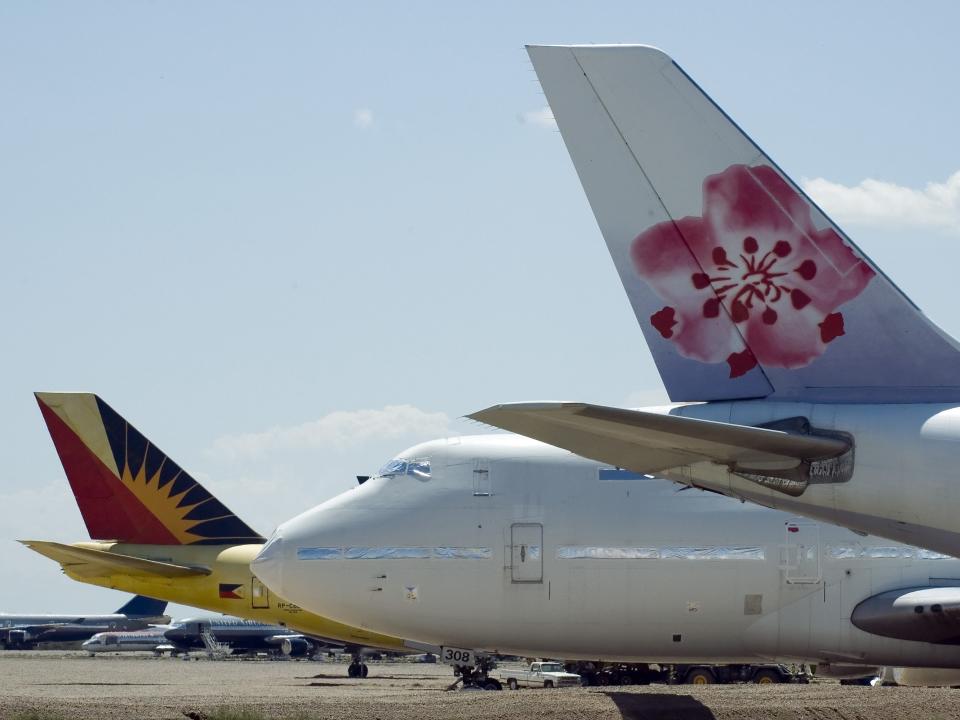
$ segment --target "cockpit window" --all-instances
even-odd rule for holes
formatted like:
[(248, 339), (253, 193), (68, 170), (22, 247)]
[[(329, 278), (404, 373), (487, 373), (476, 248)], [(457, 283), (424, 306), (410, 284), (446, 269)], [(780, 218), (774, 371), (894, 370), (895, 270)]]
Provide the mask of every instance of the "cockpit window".
[(430, 461), (427, 459), (421, 459), (417, 460), (409, 461), (407, 468), (407, 474), (423, 479), (429, 479), (431, 475), (431, 470)]
[(393, 459), (379, 469), (377, 475), (381, 477), (390, 477), (405, 474), (407, 469), (407, 461), (400, 459)]
[(421, 480), (428, 480), (431, 476), (431, 467), (429, 458), (422, 458), (411, 460), (406, 460), (401, 458), (397, 458), (390, 461), (382, 467), (377, 473), (377, 477), (391, 477), (405, 475), (409, 475)]

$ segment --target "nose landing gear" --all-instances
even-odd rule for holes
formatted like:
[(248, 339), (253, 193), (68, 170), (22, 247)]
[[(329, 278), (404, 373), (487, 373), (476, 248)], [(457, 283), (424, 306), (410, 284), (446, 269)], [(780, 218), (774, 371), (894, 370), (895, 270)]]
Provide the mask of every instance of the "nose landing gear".
[(479, 655), (476, 659), (476, 665), (472, 666), (458, 665), (454, 666), (454, 674), (460, 677), (447, 689), (452, 691), (461, 681), (464, 690), (502, 690), (503, 686), (498, 680), (489, 676), (489, 671), (495, 668), (496, 664), (491, 658)]

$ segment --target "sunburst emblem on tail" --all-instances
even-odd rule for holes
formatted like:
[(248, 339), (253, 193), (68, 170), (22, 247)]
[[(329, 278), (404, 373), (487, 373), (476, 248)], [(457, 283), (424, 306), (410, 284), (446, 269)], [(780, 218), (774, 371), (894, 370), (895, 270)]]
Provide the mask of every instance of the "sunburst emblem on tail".
[(264, 540), (99, 397), (86, 393), (37, 393), (37, 400), (90, 534), (91, 538), (143, 544), (226, 544), (259, 543)]

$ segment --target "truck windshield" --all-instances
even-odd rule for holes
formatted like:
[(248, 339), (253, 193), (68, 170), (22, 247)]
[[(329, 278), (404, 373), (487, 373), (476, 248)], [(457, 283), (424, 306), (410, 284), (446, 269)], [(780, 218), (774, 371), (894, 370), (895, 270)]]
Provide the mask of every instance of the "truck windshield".
[(558, 663), (541, 663), (541, 672), (563, 672), (563, 667)]

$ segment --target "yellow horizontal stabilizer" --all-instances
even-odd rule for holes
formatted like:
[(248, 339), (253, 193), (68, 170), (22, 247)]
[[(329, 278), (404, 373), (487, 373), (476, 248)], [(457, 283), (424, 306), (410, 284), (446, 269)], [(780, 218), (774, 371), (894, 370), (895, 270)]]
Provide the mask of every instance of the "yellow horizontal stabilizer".
[(173, 578), (210, 575), (211, 571), (206, 568), (191, 567), (160, 561), (146, 559), (104, 551), (78, 547), (50, 541), (21, 540), (20, 542), (35, 551), (60, 563), (64, 570), (71, 574), (84, 577), (107, 576), (120, 573), (134, 575)]

